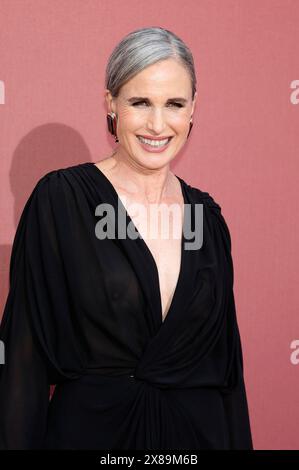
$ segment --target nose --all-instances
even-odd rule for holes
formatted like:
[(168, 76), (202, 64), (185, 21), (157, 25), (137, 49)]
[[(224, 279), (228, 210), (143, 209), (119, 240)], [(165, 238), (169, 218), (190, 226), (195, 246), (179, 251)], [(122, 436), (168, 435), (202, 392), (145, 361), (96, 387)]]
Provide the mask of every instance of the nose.
[(148, 129), (152, 131), (157, 135), (162, 134), (164, 130), (166, 125), (165, 120), (163, 116), (163, 113), (162, 109), (153, 109), (149, 116), (148, 121)]

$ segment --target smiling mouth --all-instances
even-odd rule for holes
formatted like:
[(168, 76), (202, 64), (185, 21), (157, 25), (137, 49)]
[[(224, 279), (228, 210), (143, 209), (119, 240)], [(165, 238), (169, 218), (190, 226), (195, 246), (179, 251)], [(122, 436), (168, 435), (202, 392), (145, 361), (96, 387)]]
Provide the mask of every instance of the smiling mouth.
[(165, 146), (168, 145), (173, 136), (163, 138), (163, 139), (156, 140), (158, 139), (148, 139), (143, 137), (143, 136), (138, 135), (136, 136), (141, 143), (149, 146), (153, 148), (160, 148)]

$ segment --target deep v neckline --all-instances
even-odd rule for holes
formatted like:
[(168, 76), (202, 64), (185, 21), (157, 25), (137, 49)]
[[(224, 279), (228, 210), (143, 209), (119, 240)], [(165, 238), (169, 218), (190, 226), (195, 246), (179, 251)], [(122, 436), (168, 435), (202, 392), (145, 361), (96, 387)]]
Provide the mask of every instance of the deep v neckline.
[(117, 191), (112, 183), (109, 179), (94, 162), (86, 162), (86, 164), (94, 168), (96, 174), (102, 177), (103, 179), (109, 187), (118, 203), (121, 207), (130, 223), (138, 235), (135, 241), (138, 240), (144, 251), (148, 257), (152, 265), (156, 282), (159, 308), (159, 319), (160, 325), (164, 325), (168, 319), (177, 297), (178, 293), (183, 277), (184, 259), (185, 252), (184, 247), (185, 240), (184, 231), (186, 215), (185, 204), (187, 204), (187, 199), (184, 186), (184, 182), (179, 176), (175, 175), (179, 181), (182, 193), (184, 203), (183, 218), (181, 241), (181, 248), (180, 265), (178, 277), (168, 310), (163, 321), (162, 301), (161, 288), (160, 286), (159, 273), (156, 261), (150, 249), (139, 231), (130, 216), (120, 198)]

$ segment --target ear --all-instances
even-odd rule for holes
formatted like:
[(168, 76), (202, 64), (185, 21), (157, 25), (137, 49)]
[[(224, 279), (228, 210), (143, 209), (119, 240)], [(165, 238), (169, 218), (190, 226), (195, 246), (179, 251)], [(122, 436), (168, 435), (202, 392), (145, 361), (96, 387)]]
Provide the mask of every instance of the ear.
[(106, 102), (108, 110), (108, 112), (115, 112), (114, 105), (114, 100), (111, 94), (110, 90), (106, 89), (105, 88), (104, 95)]
[(195, 92), (193, 101), (192, 102), (192, 106), (191, 115), (193, 115), (195, 107), (195, 105), (197, 98), (197, 92)]

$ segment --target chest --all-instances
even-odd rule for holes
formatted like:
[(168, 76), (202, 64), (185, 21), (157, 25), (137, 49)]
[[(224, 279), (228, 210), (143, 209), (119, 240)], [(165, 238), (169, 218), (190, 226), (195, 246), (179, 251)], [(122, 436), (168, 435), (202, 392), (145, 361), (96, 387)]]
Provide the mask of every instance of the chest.
[(158, 273), (162, 312), (162, 319), (164, 320), (169, 310), (176, 288), (180, 272), (181, 260), (182, 229), (183, 225), (184, 208), (184, 204), (182, 200), (177, 200), (171, 204), (155, 205), (145, 206), (141, 204), (139, 209), (134, 205), (130, 204), (127, 198), (120, 197), (133, 223), (142, 237), (155, 262)]

